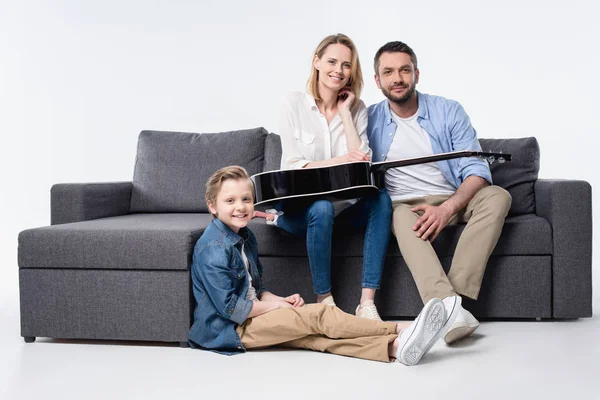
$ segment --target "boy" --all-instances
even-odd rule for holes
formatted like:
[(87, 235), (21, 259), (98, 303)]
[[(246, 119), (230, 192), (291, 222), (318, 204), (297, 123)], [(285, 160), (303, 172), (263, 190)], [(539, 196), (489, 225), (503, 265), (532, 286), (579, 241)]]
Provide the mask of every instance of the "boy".
[[(254, 215), (254, 192), (252, 183), (246, 171), (237, 165), (220, 169), (211, 176), (206, 185), (206, 202), (214, 218), (195, 246), (192, 267), (193, 290), (197, 305), (194, 312), (194, 322), (189, 335), (191, 345), (230, 354), (274, 346), (308, 349), (361, 358), (388, 362), (395, 359), (407, 365), (415, 365), (444, 332), (456, 316), (455, 311), (446, 316), (444, 304), (437, 298), (428, 302), (414, 322), (397, 323), (368, 320), (347, 314), (336, 307), (322, 304), (305, 304), (299, 294), (281, 297), (265, 290), (262, 283), (262, 266), (257, 256), (257, 242), (253, 234), (246, 226)], [(454, 309), (458, 309), (461, 299), (457, 297), (457, 303)]]

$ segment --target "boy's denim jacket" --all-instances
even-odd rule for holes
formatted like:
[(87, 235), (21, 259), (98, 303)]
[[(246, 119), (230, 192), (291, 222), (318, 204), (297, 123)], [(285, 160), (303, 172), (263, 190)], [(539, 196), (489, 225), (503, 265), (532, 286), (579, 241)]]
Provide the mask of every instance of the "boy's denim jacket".
[(248, 288), (248, 281), (244, 262), (241, 255), (242, 243), (249, 262), (249, 270), (258, 296), (265, 291), (262, 284), (262, 267), (257, 255), (258, 251), (256, 238), (248, 228), (241, 228), (238, 235), (218, 219), (214, 218), (195, 245), (191, 270), (194, 296), (197, 304), (194, 311), (194, 322), (189, 334), (190, 345), (218, 351), (228, 354), (245, 351), (235, 328), (246, 320), (252, 308), (252, 301), (246, 299)]

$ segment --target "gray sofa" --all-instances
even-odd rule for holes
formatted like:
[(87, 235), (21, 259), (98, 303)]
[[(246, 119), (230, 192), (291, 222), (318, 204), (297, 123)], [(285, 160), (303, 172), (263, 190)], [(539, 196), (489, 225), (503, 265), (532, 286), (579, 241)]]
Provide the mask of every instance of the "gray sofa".
[[(18, 255), (20, 294), (21, 333), (28, 343), (37, 337), (158, 341), (186, 343), (194, 305), (189, 274), (193, 246), (211, 219), (204, 201), (204, 184), (209, 175), (220, 167), (233, 164), (243, 165), (251, 174), (280, 168), (281, 148), (279, 136), (257, 129), (213, 134), (143, 131), (139, 137), (133, 182), (58, 184), (51, 188), (51, 225), (20, 232)], [(591, 186), (583, 181), (538, 179), (539, 147), (535, 138), (497, 140), (481, 139), (482, 149), (513, 153), (513, 162), (492, 165), (493, 180), (512, 194), (513, 203), (498, 244), (488, 264), (479, 301), (464, 300), (465, 307), (481, 318), (575, 318), (591, 316), (591, 251), (592, 245)], [(258, 219), (250, 224), (259, 241), (259, 252), (264, 268), (266, 286), (275, 293), (286, 294), (298, 292), (309, 301), (314, 301), (304, 239), (295, 237)], [(333, 289), (338, 306), (351, 313), (359, 300), (363, 233), (339, 226), (335, 231), (332, 253)], [(414, 317), (423, 307), (416, 288), (393, 237), (388, 249), (382, 287), (375, 299), (383, 318)], [(433, 244), (447, 269), (463, 226), (447, 226)]]

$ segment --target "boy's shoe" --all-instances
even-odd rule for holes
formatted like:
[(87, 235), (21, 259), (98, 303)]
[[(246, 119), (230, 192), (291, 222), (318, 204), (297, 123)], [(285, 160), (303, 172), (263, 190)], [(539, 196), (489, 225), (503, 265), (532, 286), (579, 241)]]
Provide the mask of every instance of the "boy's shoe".
[(450, 344), (463, 339), (471, 335), (480, 325), (477, 319), (467, 310), (460, 306), (458, 314), (456, 318), (450, 326), (445, 334), (444, 339), (447, 344)]
[(335, 302), (334, 301), (333, 296), (329, 295), (331, 296), (328, 296), (321, 301), (320, 304), (323, 304), (331, 306), (336, 306)]
[(399, 341), (396, 356), (397, 361), (409, 366), (417, 364), (424, 354), (428, 352), (442, 334), (442, 330), (446, 322), (446, 313), (444, 303), (439, 298), (434, 298), (427, 303), (411, 325), (400, 333), (398, 340)]
[(382, 320), (378, 313), (376, 306), (372, 300), (367, 300), (361, 304), (356, 308), (355, 315), (362, 318), (373, 320), (382, 321)]

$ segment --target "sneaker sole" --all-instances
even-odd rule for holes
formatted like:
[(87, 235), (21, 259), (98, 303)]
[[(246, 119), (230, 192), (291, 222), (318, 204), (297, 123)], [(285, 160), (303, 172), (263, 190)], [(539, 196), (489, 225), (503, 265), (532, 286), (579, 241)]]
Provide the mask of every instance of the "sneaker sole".
[(448, 344), (450, 344), (463, 339), (469, 336), (477, 329), (479, 325), (473, 327), (466, 325), (465, 326), (461, 326), (454, 329), (450, 331), (448, 331), (443, 340)]
[(416, 327), (400, 352), (400, 358), (405, 365), (411, 366), (417, 364), (425, 353), (430, 349), (437, 340), (445, 322), (445, 309), (443, 303), (440, 301), (432, 305), (428, 309), (424, 309), (419, 316), (419, 320)]

